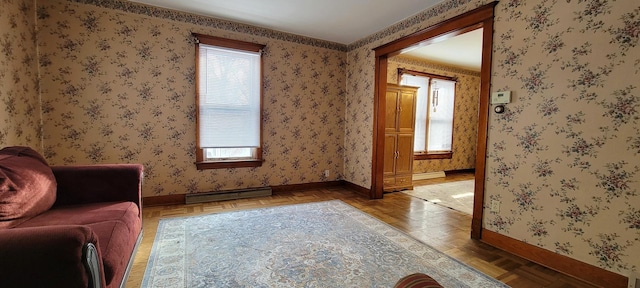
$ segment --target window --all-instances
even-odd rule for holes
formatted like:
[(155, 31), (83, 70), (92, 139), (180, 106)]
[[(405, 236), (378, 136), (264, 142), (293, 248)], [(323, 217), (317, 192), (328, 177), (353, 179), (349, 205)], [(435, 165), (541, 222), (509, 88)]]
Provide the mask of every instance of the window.
[(196, 40), (196, 53), (197, 143), (196, 164), (198, 169), (234, 168), (239, 167), (256, 167), (262, 165), (262, 155), (261, 151), (262, 143), (262, 122), (261, 118), (262, 98), (261, 68), (262, 64), (261, 50), (265, 47), (263, 45), (197, 34), (194, 34)]
[(423, 159), (448, 159), (452, 158), (453, 123), (454, 115), (455, 92), (456, 84), (455, 78), (407, 70), (401, 68), (398, 73), (399, 77), (399, 83), (402, 85), (415, 86), (420, 87), (416, 101), (416, 109), (414, 143), (414, 159), (418, 160)]

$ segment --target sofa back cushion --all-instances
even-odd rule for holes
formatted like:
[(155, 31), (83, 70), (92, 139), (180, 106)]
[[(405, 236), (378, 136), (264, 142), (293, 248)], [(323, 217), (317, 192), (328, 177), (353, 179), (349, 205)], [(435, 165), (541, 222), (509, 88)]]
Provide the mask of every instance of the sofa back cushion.
[(11, 228), (51, 208), (56, 199), (56, 181), (51, 169), (44, 158), (35, 151), (28, 147), (13, 146), (15, 147), (7, 147), (0, 150), (0, 228)]

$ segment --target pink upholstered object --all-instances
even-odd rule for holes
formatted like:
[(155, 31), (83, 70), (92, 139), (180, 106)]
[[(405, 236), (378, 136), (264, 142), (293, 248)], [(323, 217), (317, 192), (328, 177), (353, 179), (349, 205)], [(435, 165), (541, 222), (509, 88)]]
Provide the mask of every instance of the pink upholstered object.
[(56, 181), (51, 169), (44, 158), (35, 151), (28, 147), (17, 147), (10, 147), (0, 150), (0, 228), (11, 228), (51, 208), (56, 199)]
[(89, 287), (112, 288), (122, 287), (124, 281), (141, 234), (141, 190), (143, 167), (138, 164), (105, 164), (58, 166), (49, 167), (45, 159), (32, 149), (25, 147), (10, 147), (0, 150), (0, 287), (50, 287), (83, 288)]
[(417, 273), (408, 275), (399, 280), (393, 288), (439, 288), (443, 287), (435, 280), (429, 276), (425, 274), (421, 273)]
[(108, 287), (115, 287), (125, 274), (128, 261), (142, 227), (140, 219), (138, 206), (131, 202), (105, 202), (80, 205), (75, 205), (60, 207), (55, 207), (19, 225), (15, 228), (54, 227), (68, 225), (77, 225), (84, 228), (90, 228), (98, 242), (103, 262), (105, 280)]

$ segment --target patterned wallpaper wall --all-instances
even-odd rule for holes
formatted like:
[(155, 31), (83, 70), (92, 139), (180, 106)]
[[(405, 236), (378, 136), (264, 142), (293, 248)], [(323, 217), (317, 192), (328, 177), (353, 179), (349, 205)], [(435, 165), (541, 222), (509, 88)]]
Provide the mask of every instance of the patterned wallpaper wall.
[(398, 68), (405, 68), (411, 70), (440, 75), (453, 77), (457, 77), (457, 83), (454, 116), (454, 124), (453, 155), (452, 159), (413, 160), (413, 172), (418, 173), (471, 169), (475, 168), (478, 115), (480, 80), (480, 73), (453, 67), (446, 67), (427, 62), (425, 60), (408, 58), (402, 56), (398, 56), (389, 58), (387, 73), (387, 82), (393, 83), (397, 83), (398, 75)]
[(29, 146), (41, 151), (40, 133), (41, 129), (40, 105), (38, 95), (38, 72), (35, 35), (35, 9), (32, 1), (26, 0), (16, 0), (12, 1), (0, 1), (0, 147), (11, 145)]
[[(277, 185), (317, 182), (341, 179), (343, 170), (344, 110), (346, 55), (342, 51), (247, 34), (233, 32), (236, 26), (215, 26), (221, 24), (206, 18), (139, 5), (132, 5), (128, 13), (107, 7), (58, 0), (39, 3), (39, 46), (41, 55), (42, 93), (44, 116), (44, 146), (47, 159), (54, 164), (141, 162), (145, 167), (144, 196), (163, 195)], [(267, 44), (264, 59), (264, 163), (262, 167), (197, 171), (195, 165), (195, 53), (191, 32)], [(162, 14), (178, 21), (145, 16)], [(100, 4), (119, 6), (116, 1), (107, 2), (95, 1)], [(324, 170), (330, 170), (330, 177), (323, 177)]]
[(498, 4), (496, 18), (492, 87), (492, 91), (513, 90), (515, 101), (507, 106), (507, 113), (490, 116), (489, 149), (487, 163), (487, 200), (498, 200), (502, 202), (501, 214), (485, 212), (485, 224), (488, 229), (618, 273), (640, 269), (640, 163), (640, 90), (638, 86), (640, 67), (640, 3), (634, 0), (616, 1), (589, 0), (581, 1), (510, 1)]
[[(495, 199), (501, 202), (500, 212), (485, 212), (483, 224), (487, 229), (623, 275), (640, 268), (640, 185), (640, 130), (640, 89), (638, 85), (640, 70), (640, 6), (636, 0), (610, 1), (593, 0), (537, 1), (510, 0), (498, 2), (496, 9), (491, 85), (491, 91), (511, 90), (514, 100), (503, 115), (490, 114), (485, 203)], [(477, 0), (445, 2), (374, 35), (351, 45), (348, 57), (346, 112), (351, 116), (346, 118), (346, 180), (370, 188), (371, 132), (372, 128), (374, 61), (373, 48), (490, 2)]]
[[(81, 0), (92, 4), (55, 0), (38, 2), (39, 54), (36, 58), (31, 32), (34, 26), (32, 1), (0, 1), (0, 110), (0, 145), (39, 145), (39, 132), (37, 79), (35, 59), (39, 59), (42, 78), (43, 141), (47, 158), (55, 164), (80, 163), (142, 162), (147, 168), (144, 196), (255, 186), (312, 182), (343, 178), (362, 187), (371, 186), (374, 64), (374, 48), (485, 4), (491, 0), (448, 0), (369, 37), (344, 47), (308, 41), (292, 41), (290, 36), (174, 12), (137, 6), (125, 1)], [(634, 0), (508, 0), (497, 3), (491, 81), (492, 91), (512, 90), (514, 99), (504, 115), (490, 114), (485, 202), (501, 200), (501, 212), (485, 212), (483, 225), (490, 230), (620, 274), (638, 270), (640, 250), (640, 139), (638, 75), (640, 71), (640, 5)], [(258, 168), (197, 171), (193, 164), (194, 121), (193, 48), (188, 34), (196, 32), (267, 44), (265, 95), (265, 167)], [(334, 171), (329, 179), (321, 178), (323, 169)], [(125, 14), (120, 8), (134, 5), (135, 10)]]

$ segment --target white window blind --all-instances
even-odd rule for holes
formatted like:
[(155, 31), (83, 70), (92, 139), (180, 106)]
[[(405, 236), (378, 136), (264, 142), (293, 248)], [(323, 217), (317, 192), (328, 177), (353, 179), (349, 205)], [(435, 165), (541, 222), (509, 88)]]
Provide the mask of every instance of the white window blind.
[(245, 147), (252, 148), (260, 146), (260, 53), (236, 50), (200, 44), (199, 51), (199, 148), (222, 148)]
[(426, 136), (428, 115), (427, 110), (428, 104), (428, 90), (430, 78), (426, 77), (409, 75), (410, 74), (403, 74), (401, 84), (404, 85), (419, 87), (416, 102), (415, 132), (414, 135), (414, 152), (424, 152), (426, 145)]
[(454, 108), (455, 82), (446, 80), (434, 79), (431, 86), (431, 95), (430, 100), (432, 104), (432, 108), (429, 112), (429, 126), (427, 139), (428, 139), (427, 151), (451, 151), (452, 147), (453, 124)]
[(414, 141), (414, 152), (434, 152), (451, 151), (452, 147), (453, 123), (454, 112), (455, 88), (456, 82), (442, 79), (437, 79), (424, 76), (417, 76), (403, 73), (400, 85), (414, 86), (419, 87), (416, 102), (416, 111)]

